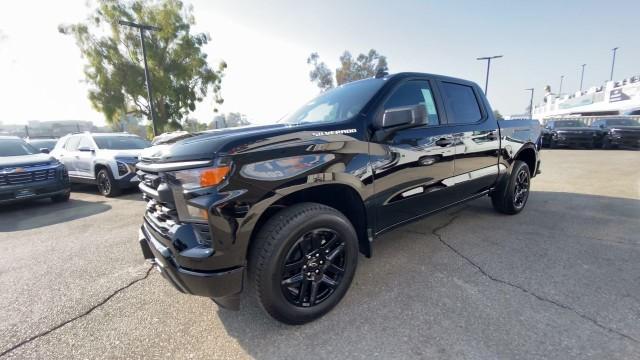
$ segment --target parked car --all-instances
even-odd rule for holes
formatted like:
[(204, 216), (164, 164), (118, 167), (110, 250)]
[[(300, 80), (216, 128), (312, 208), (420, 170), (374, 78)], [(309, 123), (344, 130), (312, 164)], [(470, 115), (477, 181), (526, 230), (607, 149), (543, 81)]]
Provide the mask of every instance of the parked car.
[(142, 149), (150, 146), (149, 142), (135, 135), (124, 133), (86, 133), (69, 134), (59, 140), (51, 154), (64, 163), (68, 170), (71, 182), (78, 183), (96, 184), (101, 194), (108, 197), (118, 196), (122, 189), (138, 186), (138, 179), (135, 173), (135, 164)]
[(582, 147), (592, 149), (597, 145), (600, 138), (599, 130), (587, 126), (582, 120), (576, 119), (564, 119), (562, 120), (549, 120), (545, 125), (542, 132), (542, 145), (550, 148), (567, 147)]
[(55, 203), (69, 200), (70, 186), (67, 172), (64, 165), (48, 154), (39, 152), (36, 148), (17, 137), (11, 136), (0, 136), (0, 204), (5, 204), (32, 199), (51, 198)]
[(603, 149), (617, 148), (619, 146), (640, 147), (640, 125), (637, 120), (630, 118), (607, 118), (596, 120), (592, 123), (592, 127), (599, 131), (600, 136), (599, 141)]
[[(373, 240), (387, 231), (456, 204), (489, 195), (496, 210), (506, 214), (516, 214), (522, 211), (528, 199), (530, 181), (539, 171), (538, 143), (540, 136), (539, 122), (531, 120), (497, 121), (483, 92), (475, 83), (455, 78), (419, 73), (400, 73), (353, 82), (323, 93), (277, 124), (202, 132), (159, 149), (151, 148), (144, 151), (137, 166), (144, 198), (147, 203), (139, 240), (144, 257), (157, 265), (166, 279), (182, 292), (211, 298), (223, 307), (238, 309), (240, 292), (247, 285), (252, 285), (263, 308), (277, 320), (290, 324), (301, 324), (317, 318), (331, 310), (345, 294), (354, 276), (359, 252), (371, 257)], [(248, 284), (243, 281), (246, 272)]]
[(26, 141), (35, 148), (39, 150), (44, 153), (49, 153), (55, 146), (59, 138), (47, 137), (36, 137), (34, 138), (26, 138), (25, 141)]

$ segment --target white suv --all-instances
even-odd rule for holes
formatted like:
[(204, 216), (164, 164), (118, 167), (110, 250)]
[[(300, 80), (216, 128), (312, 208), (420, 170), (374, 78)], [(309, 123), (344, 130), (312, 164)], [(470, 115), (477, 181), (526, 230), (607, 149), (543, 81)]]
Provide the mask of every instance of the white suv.
[(149, 147), (150, 143), (138, 136), (125, 133), (86, 133), (70, 134), (65, 136), (58, 141), (51, 154), (66, 166), (71, 182), (96, 184), (101, 194), (108, 197), (117, 196), (123, 188), (137, 186), (138, 179), (135, 173), (135, 165), (138, 160), (138, 156), (142, 149)]

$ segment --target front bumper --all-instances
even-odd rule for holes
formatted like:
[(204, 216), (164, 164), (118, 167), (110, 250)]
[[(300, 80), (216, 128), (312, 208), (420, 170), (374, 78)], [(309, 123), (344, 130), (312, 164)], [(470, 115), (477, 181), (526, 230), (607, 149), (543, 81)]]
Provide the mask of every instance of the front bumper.
[(629, 136), (619, 135), (615, 136), (607, 135), (607, 138), (610, 142), (610, 144), (618, 146), (635, 147), (640, 147), (640, 136)]
[(243, 287), (244, 267), (237, 267), (229, 269), (207, 272), (191, 270), (183, 267), (177, 262), (172, 250), (162, 244), (156, 237), (153, 229), (148, 228), (144, 223), (139, 231), (139, 241), (143, 256), (154, 264), (166, 280), (170, 282), (177, 290), (184, 293), (212, 298), (216, 302), (223, 307), (237, 310), (239, 306), (239, 295)]
[(48, 180), (50, 181), (34, 182), (18, 185), (6, 185), (0, 186), (0, 204), (6, 204), (19, 202), (28, 200), (32, 200), (46, 198), (58, 195), (63, 195), (70, 192), (70, 186), (68, 182), (63, 180)]
[(116, 181), (119, 188), (124, 189), (128, 188), (137, 187), (138, 186), (140, 182), (138, 176), (134, 173), (136, 172), (131, 172), (127, 174), (120, 178), (115, 180)]

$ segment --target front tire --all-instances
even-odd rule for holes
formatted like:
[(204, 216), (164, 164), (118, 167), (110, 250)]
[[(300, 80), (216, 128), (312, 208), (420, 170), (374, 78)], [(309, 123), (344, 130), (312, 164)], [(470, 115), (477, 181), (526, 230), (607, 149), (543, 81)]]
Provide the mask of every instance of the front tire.
[(113, 197), (117, 196), (121, 193), (121, 189), (119, 188), (109, 170), (103, 167), (98, 173), (96, 178), (97, 182), (98, 189), (101, 194), (106, 197)]
[(255, 239), (249, 257), (249, 278), (255, 289), (255, 294), (264, 310), (277, 320), (287, 324), (303, 324), (323, 316), (336, 306), (346, 293), (354, 276), (357, 264), (358, 250), (358, 239), (353, 226), (343, 214), (332, 208), (318, 203), (300, 203), (280, 211), (265, 223)]
[(65, 202), (69, 200), (70, 198), (70, 192), (68, 192), (64, 194), (55, 195), (51, 197), (51, 200), (55, 203)]
[(516, 160), (513, 166), (510, 177), (507, 182), (493, 193), (491, 198), (494, 209), (502, 213), (512, 215), (516, 214), (523, 210), (527, 202), (530, 188), (530, 179), (531, 173), (529, 167), (524, 161)]

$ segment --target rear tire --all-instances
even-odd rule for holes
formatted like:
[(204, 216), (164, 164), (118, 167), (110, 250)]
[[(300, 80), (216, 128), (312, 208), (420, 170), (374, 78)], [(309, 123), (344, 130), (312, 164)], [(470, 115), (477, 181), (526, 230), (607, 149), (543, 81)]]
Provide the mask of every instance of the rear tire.
[(491, 195), (492, 204), (495, 210), (502, 213), (512, 215), (516, 214), (523, 210), (528, 199), (530, 184), (531, 173), (529, 167), (524, 161), (516, 160), (513, 166), (509, 179)]
[(121, 189), (118, 186), (113, 177), (108, 169), (104, 168), (98, 172), (96, 179), (98, 189), (101, 194), (106, 197), (113, 197), (117, 196), (121, 193)]
[(255, 289), (254, 293), (264, 310), (277, 320), (287, 324), (304, 324), (324, 315), (334, 308), (346, 293), (354, 276), (357, 264), (358, 252), (358, 241), (356, 233), (351, 223), (342, 213), (325, 205), (314, 203), (301, 203), (289, 207), (277, 213), (265, 223), (255, 239), (249, 255), (249, 279)]

